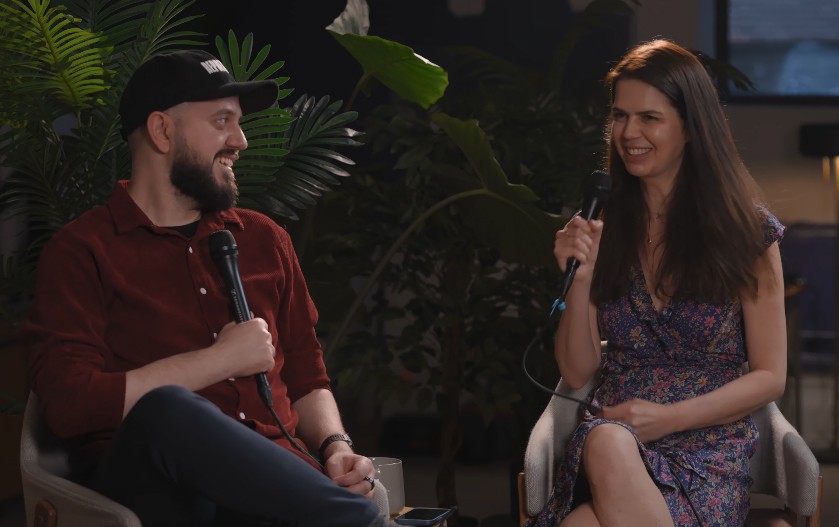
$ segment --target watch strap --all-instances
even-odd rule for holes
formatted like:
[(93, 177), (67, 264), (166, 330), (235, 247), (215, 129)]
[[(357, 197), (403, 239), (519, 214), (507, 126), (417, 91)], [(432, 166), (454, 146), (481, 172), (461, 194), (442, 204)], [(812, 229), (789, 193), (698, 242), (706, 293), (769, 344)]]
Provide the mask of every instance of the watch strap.
[(342, 433), (331, 435), (324, 439), (319, 448), (318, 452), (321, 459), (324, 459), (324, 454), (327, 447), (331, 444), (338, 441), (342, 441), (347, 443), (352, 450), (353, 443), (351, 439), (348, 434)]

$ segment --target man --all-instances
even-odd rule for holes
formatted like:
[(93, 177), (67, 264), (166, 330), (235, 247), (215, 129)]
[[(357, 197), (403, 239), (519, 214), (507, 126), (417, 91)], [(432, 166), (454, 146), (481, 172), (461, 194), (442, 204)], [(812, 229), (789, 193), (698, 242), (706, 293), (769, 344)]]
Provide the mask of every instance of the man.
[[(202, 51), (180, 51), (151, 58), (129, 79), (119, 109), (132, 160), (131, 179), (119, 182), (107, 204), (87, 212), (57, 233), (44, 249), (39, 266), (35, 301), (22, 329), (28, 352), (28, 375), (45, 420), (56, 434), (72, 440), (74, 478), (135, 510), (144, 525), (202, 525), (227, 521), (234, 525), (383, 526), (378, 508), (371, 500), (375, 485), (371, 460), (355, 454), (343, 429), (314, 330), (317, 316), (287, 233), (262, 214), (234, 207), (238, 193), (232, 166), (248, 143), (238, 122), (243, 114), (270, 107), (277, 99), (278, 87), (273, 81), (236, 82), (215, 57)], [(239, 324), (231, 322), (231, 303), (207, 244), (211, 233), (227, 229), (236, 237), (242, 280), (253, 319)], [(273, 405), (282, 427), (260, 400), (253, 375), (265, 372), (273, 394)], [(306, 450), (319, 453), (322, 467)]]

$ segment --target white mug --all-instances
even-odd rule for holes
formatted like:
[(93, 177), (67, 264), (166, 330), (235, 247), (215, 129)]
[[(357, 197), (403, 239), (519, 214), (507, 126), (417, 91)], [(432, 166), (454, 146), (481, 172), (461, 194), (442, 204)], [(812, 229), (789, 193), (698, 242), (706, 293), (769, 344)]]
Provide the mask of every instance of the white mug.
[(375, 478), (381, 481), (383, 485), (387, 490), (389, 509), (389, 514), (393, 515), (398, 513), (405, 507), (404, 485), (402, 465), (401, 459), (389, 457), (370, 457), (376, 470), (376, 474)]

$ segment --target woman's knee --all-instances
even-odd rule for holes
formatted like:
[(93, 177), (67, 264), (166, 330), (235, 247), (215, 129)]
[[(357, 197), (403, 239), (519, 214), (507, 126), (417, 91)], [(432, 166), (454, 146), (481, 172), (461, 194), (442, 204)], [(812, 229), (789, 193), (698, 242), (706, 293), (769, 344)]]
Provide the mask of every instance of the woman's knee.
[(632, 433), (620, 425), (607, 423), (595, 427), (589, 433), (583, 446), (583, 460), (588, 478), (596, 478), (599, 474), (612, 476), (623, 470), (634, 469), (642, 465), (638, 445)]
[(594, 509), (591, 502), (585, 502), (574, 508), (568, 516), (560, 522), (559, 527), (600, 527), (600, 524), (594, 512)]

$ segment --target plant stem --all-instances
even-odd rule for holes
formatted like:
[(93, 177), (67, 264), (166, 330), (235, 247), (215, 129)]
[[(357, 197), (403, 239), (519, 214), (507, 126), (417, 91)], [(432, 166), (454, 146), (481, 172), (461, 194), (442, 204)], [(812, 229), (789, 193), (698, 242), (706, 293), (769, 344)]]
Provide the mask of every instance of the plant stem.
[(359, 93), (364, 85), (368, 82), (371, 75), (364, 73), (356, 84), (350, 97), (347, 102), (345, 107), (345, 111), (350, 111), (352, 108)]
[(444, 199), (432, 206), (415, 219), (411, 224), (390, 247), (363, 285), (335, 333), (331, 338), (328, 348), (324, 352), (324, 360), (326, 361), (333, 350), (338, 348), (356, 312), (388, 263), (416, 228), (424, 221), (438, 211), (452, 203), (462, 199), (482, 195), (493, 195), (487, 188), (480, 188), (455, 194)]

